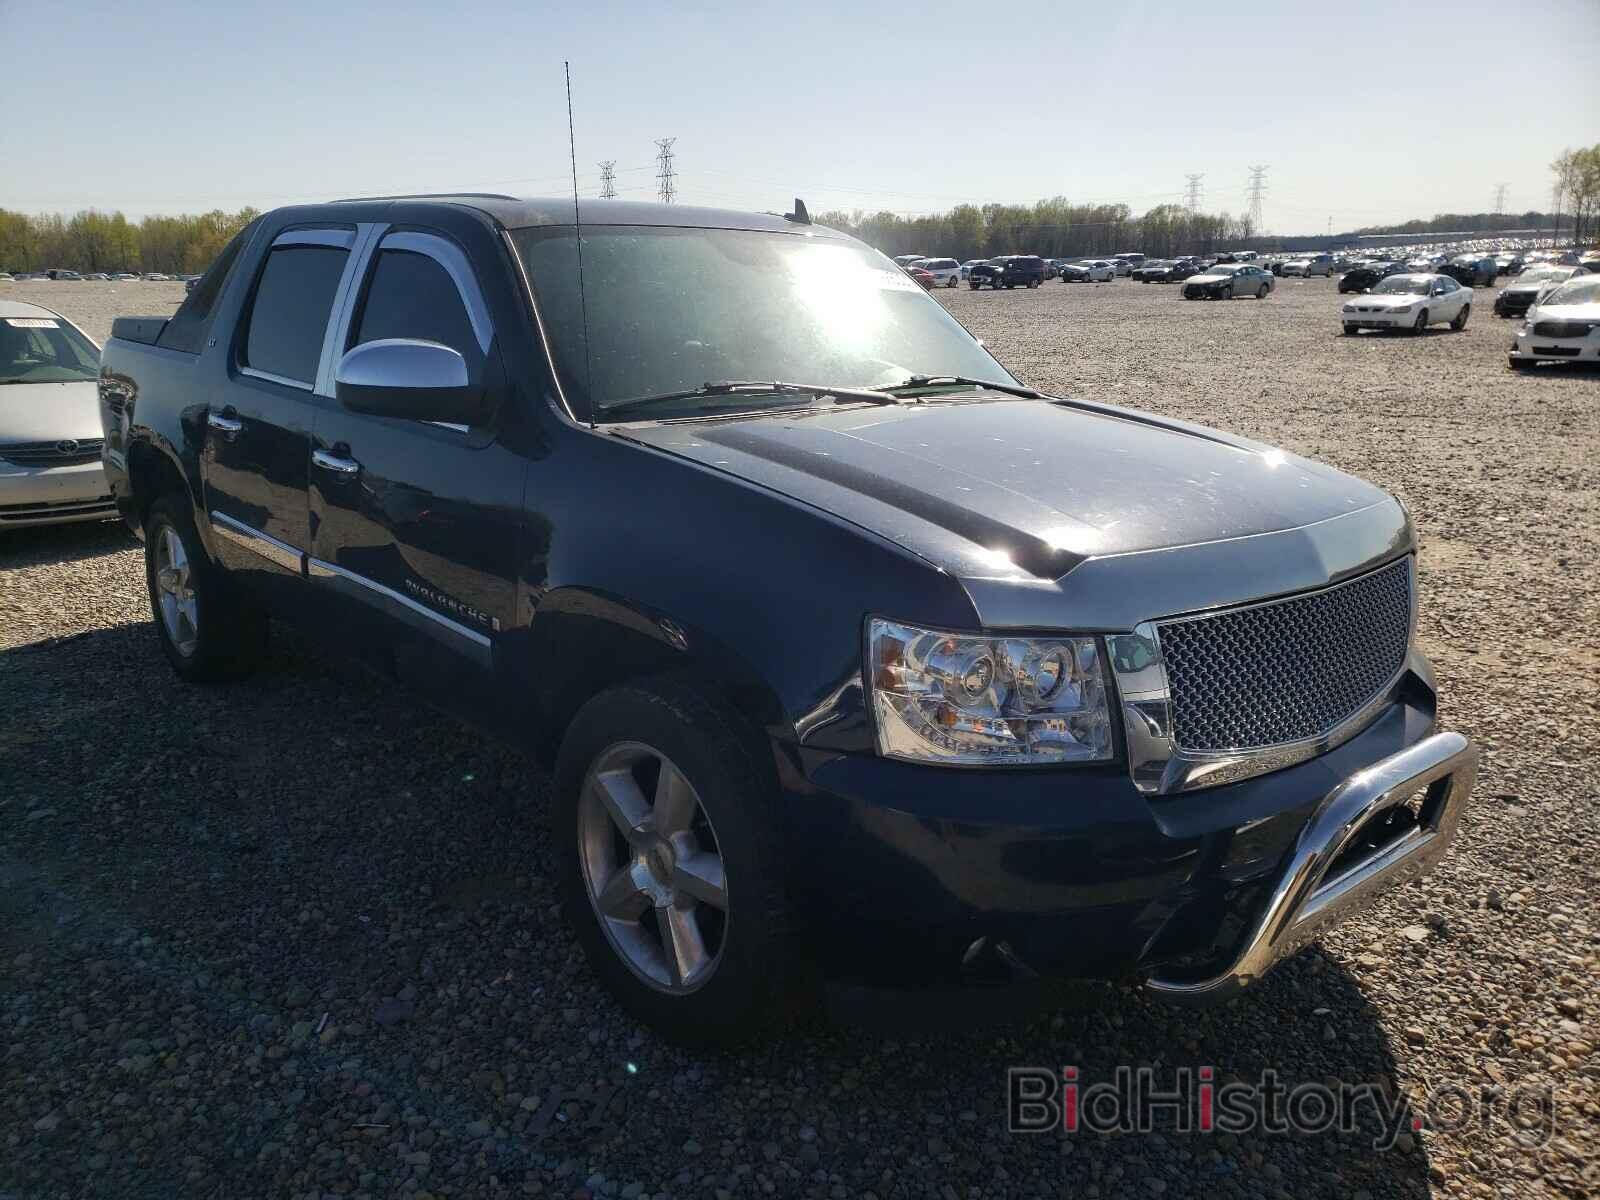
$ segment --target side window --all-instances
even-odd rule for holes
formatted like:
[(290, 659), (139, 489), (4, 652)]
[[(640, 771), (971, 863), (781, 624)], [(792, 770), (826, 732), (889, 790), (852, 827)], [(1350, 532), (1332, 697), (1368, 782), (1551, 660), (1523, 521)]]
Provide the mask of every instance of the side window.
[(190, 353), (199, 353), (209, 330), (217, 301), (239, 255), (255, 228), (256, 223), (252, 221), (227, 244), (164, 328), (157, 341), (158, 346)]
[(483, 361), (483, 354), (471, 320), (452, 276), (441, 263), (429, 255), (404, 249), (381, 248), (378, 254), (358, 320), (352, 324), (355, 330), (351, 346), (386, 338), (407, 338), (431, 341), (451, 347), (463, 355), (470, 371), (476, 373)]
[(257, 286), (250, 313), (242, 364), (251, 369), (309, 385), (315, 382), (329, 316), (349, 252), (345, 248), (325, 245), (287, 244), (271, 249)]

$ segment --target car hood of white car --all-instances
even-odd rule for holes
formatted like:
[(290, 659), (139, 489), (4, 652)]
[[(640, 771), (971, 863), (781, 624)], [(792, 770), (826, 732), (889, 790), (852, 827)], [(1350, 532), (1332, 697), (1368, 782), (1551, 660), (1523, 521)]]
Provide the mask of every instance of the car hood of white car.
[(1528, 314), (1528, 321), (1550, 320), (1555, 321), (1585, 321), (1600, 322), (1600, 302), (1595, 303), (1550, 305), (1536, 305)]
[(1202, 274), (1190, 278), (1187, 282), (1202, 284), (1228, 282), (1235, 278), (1232, 274)]
[(1367, 306), (1390, 308), (1406, 307), (1426, 300), (1427, 297), (1413, 293), (1399, 294), (1372, 294), (1368, 293), (1360, 296), (1356, 303)]
[(97, 384), (92, 381), (0, 384), (0, 444), (7, 443), (97, 439), (103, 436), (99, 413)]

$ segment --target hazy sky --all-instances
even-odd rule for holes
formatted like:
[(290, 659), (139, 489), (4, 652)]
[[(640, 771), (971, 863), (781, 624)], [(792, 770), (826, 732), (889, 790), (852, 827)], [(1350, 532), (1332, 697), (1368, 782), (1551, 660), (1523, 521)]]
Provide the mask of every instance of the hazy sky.
[(1204, 172), (1204, 207), (1243, 211), (1249, 164), (1270, 163), (1264, 222), (1271, 232), (1323, 231), (1445, 211), (1489, 209), (1496, 183), (1508, 184), (1508, 212), (1548, 205), (1550, 161), (1561, 148), (1600, 141), (1600, 0), (1388, 0), (1271, 0), (941, 3), (650, 4), (325, 0), (0, 0), (0, 207), (72, 211), (89, 205), (136, 215), (421, 190), (492, 190), (542, 196), (571, 190), (561, 61), (572, 60), (580, 190), (597, 193), (597, 160), (614, 159), (623, 197), (655, 197), (654, 138), (675, 136), (679, 202), (780, 210), (798, 193), (812, 207), (929, 212), (965, 201), (1122, 200), (1138, 211), (1181, 198), (1187, 173)]

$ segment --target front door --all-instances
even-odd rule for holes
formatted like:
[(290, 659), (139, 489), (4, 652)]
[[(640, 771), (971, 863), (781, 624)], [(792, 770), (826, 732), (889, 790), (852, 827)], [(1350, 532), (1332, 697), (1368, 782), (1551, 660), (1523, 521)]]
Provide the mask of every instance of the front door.
[(322, 364), (331, 315), (344, 286), (356, 230), (350, 229), (306, 229), (280, 233), (268, 251), (242, 312), (238, 341), (223, 385), (208, 400), (202, 470), (206, 511), (217, 553), (229, 568), (280, 597), (291, 593), (285, 581), (300, 578), (309, 541), (307, 488), (311, 433), (316, 409), (313, 394)]
[[(398, 673), (471, 716), (474, 700), (494, 695), (484, 684), (495, 664), (498, 639), (513, 623), (514, 586), (526, 463), (497, 442), (495, 416), (478, 428), (353, 413), (335, 403), (321, 405), (313, 431), (310, 473), (311, 545), (309, 572), (314, 591), (328, 597), (318, 608), (349, 624), (352, 638), (384, 653)], [(372, 249), (339, 340), (339, 352), (378, 339), (409, 338), (441, 343), (463, 354), (471, 376), (504, 404), (506, 394), (492, 322), (470, 262), (456, 242), (437, 232), (410, 229), (386, 233)]]

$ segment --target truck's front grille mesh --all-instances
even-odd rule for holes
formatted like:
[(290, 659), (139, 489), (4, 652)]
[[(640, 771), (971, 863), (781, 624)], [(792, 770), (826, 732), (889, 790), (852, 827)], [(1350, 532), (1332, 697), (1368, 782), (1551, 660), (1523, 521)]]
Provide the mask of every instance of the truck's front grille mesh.
[(1352, 581), (1311, 594), (1194, 619), (1157, 625), (1169, 682), (1175, 743), (1182, 749), (1201, 751), (1246, 750), (1300, 741), (1326, 733), (1356, 713), (1398, 675), (1408, 652), (1412, 597), (1411, 561), (1408, 557)]

